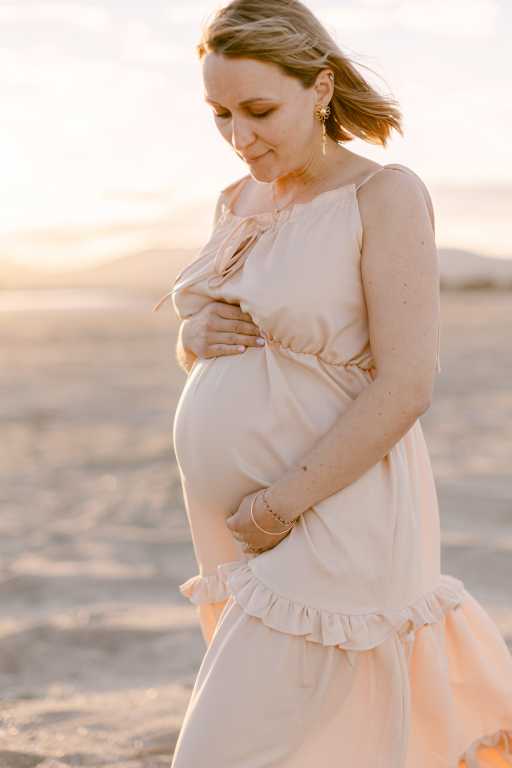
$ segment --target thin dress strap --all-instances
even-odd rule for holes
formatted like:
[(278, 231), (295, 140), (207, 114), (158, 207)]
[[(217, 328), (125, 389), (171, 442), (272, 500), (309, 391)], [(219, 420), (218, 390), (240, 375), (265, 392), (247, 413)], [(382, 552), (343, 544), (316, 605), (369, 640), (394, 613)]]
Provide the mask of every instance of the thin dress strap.
[[(378, 173), (386, 168), (399, 170), (407, 172), (416, 178), (422, 188), (429, 214), (433, 231), (435, 238), (435, 222), (433, 206), (429, 191), (421, 178), (416, 173), (406, 166), (396, 163), (392, 163), (383, 166), (372, 171), (355, 187), (356, 192), (370, 179)], [(440, 322), (437, 329), (436, 358), (436, 372), (441, 372), (440, 355)]]
[(356, 191), (360, 189), (365, 183), (375, 175), (383, 170), (388, 169), (392, 169), (403, 170), (419, 178), (412, 170), (403, 165), (396, 163), (392, 163), (383, 166), (379, 168), (372, 170), (360, 183), (356, 185)]
[(392, 169), (404, 171), (415, 177), (421, 187), (425, 197), (433, 230), (435, 236), (435, 220), (433, 207), (430, 194), (423, 180), (416, 173), (406, 166), (396, 163), (392, 163), (383, 166), (372, 171), (355, 187), (356, 191), (357, 191), (370, 179), (375, 175), (385, 169)]

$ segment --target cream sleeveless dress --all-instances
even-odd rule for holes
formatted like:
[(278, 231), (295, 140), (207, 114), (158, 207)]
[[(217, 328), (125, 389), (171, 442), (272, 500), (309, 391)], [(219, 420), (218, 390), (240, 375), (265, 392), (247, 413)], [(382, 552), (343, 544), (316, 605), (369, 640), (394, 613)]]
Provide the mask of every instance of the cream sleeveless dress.
[[(512, 657), (495, 623), (457, 578), (440, 572), (440, 532), (438, 502), (428, 451), (419, 419), (382, 459), (351, 484), (307, 510), (287, 537), (272, 549), (258, 555), (245, 554), (224, 523), (247, 494), (271, 484), (298, 461), (335, 422), (377, 374), (372, 354), (360, 266), (363, 233), (356, 190), (383, 167), (373, 170), (358, 186), (349, 183), (278, 211), (238, 217), (231, 206), (249, 175), (225, 188), (222, 214), (198, 257), (180, 272), (169, 295), (180, 320), (189, 317), (213, 299), (236, 303), (254, 319), (266, 341), (265, 346), (234, 355), (195, 359), (175, 410), (173, 441), (199, 572), (180, 585), (181, 592), (195, 604), (225, 603), (200, 666), (170, 768), (459, 768), (512, 766)], [(434, 227), (430, 195), (420, 178), (404, 165), (382, 166), (412, 174), (422, 187)], [(437, 359), (431, 363), (440, 371), (438, 330)]]

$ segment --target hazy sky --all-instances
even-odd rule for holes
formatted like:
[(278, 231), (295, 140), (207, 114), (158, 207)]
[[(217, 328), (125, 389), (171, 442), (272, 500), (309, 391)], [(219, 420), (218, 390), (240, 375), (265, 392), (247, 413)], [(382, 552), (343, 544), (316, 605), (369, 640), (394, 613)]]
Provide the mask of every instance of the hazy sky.
[[(40, 266), (81, 266), (147, 247), (199, 247), (208, 234), (218, 190), (249, 171), (218, 133), (209, 107), (204, 103), (201, 66), (194, 53), (202, 22), (225, 2), (114, 0), (49, 2), (0, 0), (0, 75), (1, 143), (0, 256)], [(318, 15), (340, 46), (355, 62), (373, 69), (379, 77), (361, 69), (376, 87), (397, 97), (404, 115), (404, 139), (395, 134), (386, 151), (356, 139), (347, 145), (351, 150), (383, 163), (402, 162), (420, 174), (431, 191), (436, 211), (438, 247), (464, 247), (489, 255), (512, 256), (511, 210), (512, 200), (511, 83), (512, 2), (505, 0), (309, 0), (306, 4)]]

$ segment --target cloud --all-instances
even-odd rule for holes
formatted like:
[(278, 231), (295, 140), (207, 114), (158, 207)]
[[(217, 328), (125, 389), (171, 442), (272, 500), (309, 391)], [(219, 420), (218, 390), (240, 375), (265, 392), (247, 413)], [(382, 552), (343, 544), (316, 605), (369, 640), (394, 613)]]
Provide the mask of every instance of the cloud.
[(120, 32), (122, 56), (127, 60), (148, 63), (167, 63), (176, 62), (183, 59), (184, 50), (178, 45), (169, 41), (163, 42), (157, 38), (149, 24), (137, 19), (130, 19), (122, 27)]
[(198, 2), (190, 3), (178, 2), (173, 4), (166, 12), (166, 18), (173, 24), (178, 24), (182, 25), (191, 24), (196, 25), (205, 19), (213, 16), (216, 10), (227, 3), (217, 2), (215, 3), (204, 3)]
[[(77, 94), (86, 95), (91, 102), (96, 101), (98, 110), (102, 106), (103, 99), (112, 100), (113, 95), (118, 97), (122, 91), (132, 90), (138, 98), (149, 90), (164, 87), (167, 82), (164, 73), (155, 68), (151, 70), (139, 66), (148, 60), (143, 57), (152, 54), (136, 45), (133, 36), (129, 37), (125, 45), (132, 44), (131, 51), (129, 47), (123, 50), (123, 56), (109, 57), (100, 52), (93, 56), (83, 56), (63, 47), (57, 48), (45, 42), (24, 48), (0, 48), (0, 84), (29, 86), (38, 91), (30, 96), (41, 102), (53, 93), (59, 93), (66, 88), (76, 101)], [(27, 103), (22, 100), (16, 100), (16, 110)], [(43, 108), (48, 112), (50, 104)]]
[(72, 24), (95, 30), (106, 26), (110, 20), (110, 14), (103, 6), (83, 3), (64, 2), (41, 2), (34, 4), (23, 4), (19, 2), (8, 2), (0, 4), (0, 22), (15, 24), (38, 23), (44, 22)]
[(373, 31), (384, 29), (418, 31), (435, 35), (459, 38), (479, 38), (492, 36), (497, 31), (498, 7), (498, 0), (429, 0), (362, 0), (342, 7), (329, 5), (313, 8), (323, 21), (345, 29)]

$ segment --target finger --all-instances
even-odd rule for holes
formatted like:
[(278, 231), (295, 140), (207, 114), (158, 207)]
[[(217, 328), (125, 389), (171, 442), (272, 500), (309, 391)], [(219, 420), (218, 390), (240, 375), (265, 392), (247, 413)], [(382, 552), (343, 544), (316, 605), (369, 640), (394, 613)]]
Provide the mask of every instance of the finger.
[(223, 317), (234, 319), (245, 319), (241, 316), (248, 314), (243, 312), (239, 304), (240, 303), (231, 303), (226, 301), (214, 300), (208, 305), (211, 310)]
[[(240, 345), (247, 347), (249, 346), (254, 347), (264, 346), (264, 341), (263, 337), (251, 335), (239, 334), (223, 332), (209, 332), (206, 338), (207, 344)], [(263, 342), (257, 342), (260, 337)]]
[(227, 302), (215, 301), (210, 303), (210, 308), (215, 311), (215, 313), (221, 317), (231, 319), (233, 320), (252, 321), (252, 316), (247, 312), (243, 312), (239, 304), (231, 304)]
[(215, 331), (232, 332), (239, 334), (254, 335), (259, 335), (260, 329), (257, 324), (251, 321), (232, 319), (228, 319), (220, 317), (214, 315), (209, 323), (209, 328)]
[(245, 345), (243, 348), (240, 345), (216, 343), (208, 346), (204, 357), (208, 358), (211, 357), (215, 357), (225, 355), (233, 355), (237, 354), (239, 355), (244, 353), (246, 349)]

